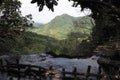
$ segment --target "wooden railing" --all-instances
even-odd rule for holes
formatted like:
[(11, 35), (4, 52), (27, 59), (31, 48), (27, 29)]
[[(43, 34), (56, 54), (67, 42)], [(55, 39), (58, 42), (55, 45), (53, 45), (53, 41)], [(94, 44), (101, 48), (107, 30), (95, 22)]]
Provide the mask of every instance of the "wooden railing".
[[(86, 73), (79, 73), (80, 71), (78, 73), (77, 68), (74, 68), (72, 72), (66, 71), (67, 70), (63, 68), (62, 70), (54, 70), (52, 66), (51, 66), (47, 69), (40, 66), (33, 65), (19, 64), (20, 63), (14, 64), (9, 64), (11, 63), (4, 65), (3, 64), (1, 60), (0, 61), (0, 69), (1, 73), (6, 73), (10, 74), (7, 76), (10, 76), (9, 80), (15, 80), (12, 78), (17, 77), (18, 79), (19, 80), (22, 78), (26, 78), (27, 77), (31, 80), (31, 78), (34, 78), (34, 80), (42, 80), (40, 79), (47, 80), (53, 80), (53, 78), (57, 78), (57, 80), (100, 80), (100, 79), (105, 77), (106, 75), (107, 74), (102, 74), (101, 68), (99, 66), (98, 70), (98, 73), (94, 74), (96, 73), (91, 73), (91, 66), (88, 66), (87, 71), (86, 69)], [(117, 77), (116, 76), (110, 75), (109, 76), (109, 77), (113, 77), (114, 78), (119, 79), (120, 77), (115, 78)], [(108, 78), (107, 80), (109, 80)]]

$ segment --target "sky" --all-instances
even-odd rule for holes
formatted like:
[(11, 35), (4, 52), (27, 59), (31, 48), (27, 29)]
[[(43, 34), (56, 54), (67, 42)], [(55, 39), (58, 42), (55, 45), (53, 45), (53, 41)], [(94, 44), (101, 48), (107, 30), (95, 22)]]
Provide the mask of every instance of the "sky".
[(54, 18), (59, 15), (66, 14), (76, 17), (84, 16), (90, 14), (90, 11), (87, 10), (83, 12), (80, 11), (80, 6), (76, 8), (72, 7), (72, 3), (74, 2), (68, 2), (68, 0), (60, 0), (58, 1), (58, 5), (54, 7), (54, 12), (50, 11), (47, 7), (44, 7), (43, 11), (39, 12), (38, 9), (38, 8), (37, 4), (33, 4), (29, 3), (32, 1), (30, 0), (20, 0), (22, 4), (21, 11), (23, 16), (30, 14), (32, 14), (33, 20), (33, 21), (41, 23), (48, 23), (49, 22)]

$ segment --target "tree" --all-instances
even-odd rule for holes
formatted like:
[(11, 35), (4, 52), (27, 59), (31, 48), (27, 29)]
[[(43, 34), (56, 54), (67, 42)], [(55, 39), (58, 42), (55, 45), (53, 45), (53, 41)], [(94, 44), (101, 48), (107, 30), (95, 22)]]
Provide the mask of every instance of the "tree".
[(0, 0), (0, 4), (4, 3), (3, 2), (3, 0)]
[(22, 16), (20, 10), (18, 9), (22, 6), (21, 5), (20, 1), (16, 0), (3, 0), (5, 1), (1, 4), (0, 9), (0, 37), (5, 38), (3, 37), (8, 37), (13, 38), (15, 35), (20, 33), (25, 30), (26, 27), (30, 27), (31, 25), (30, 20), (32, 19), (31, 15), (28, 15), (24, 17)]
[(55, 1), (57, 0), (32, 0), (31, 3), (37, 3), (37, 6), (39, 6), (39, 11), (42, 11), (44, 6), (46, 5), (50, 10), (54, 11), (54, 5), (55, 5), (59, 4), (56, 2), (59, 0)]
[(30, 20), (32, 19), (31, 15), (29, 15), (25, 16), (25, 17), (21, 15), (21, 13), (19, 9), (21, 6), (21, 5), (20, 1), (16, 0), (1, 0), (0, 3), (1, 3), (0, 8), (0, 53), (7, 52), (8, 52), (14, 47), (15, 43), (15, 38), (23, 32), (26, 30), (24, 29), (31, 26), (31, 24)]

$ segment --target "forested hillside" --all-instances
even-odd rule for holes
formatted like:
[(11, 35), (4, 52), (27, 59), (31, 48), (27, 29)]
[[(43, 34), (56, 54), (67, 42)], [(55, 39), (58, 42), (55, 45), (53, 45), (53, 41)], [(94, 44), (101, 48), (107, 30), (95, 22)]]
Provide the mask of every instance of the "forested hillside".
[(90, 36), (90, 33), (92, 29), (93, 25), (91, 21), (92, 21), (92, 18), (88, 17), (89, 16), (83, 17), (73, 17), (69, 15), (65, 14), (58, 16), (53, 19), (53, 20), (46, 24), (42, 25), (39, 26), (41, 27), (37, 27), (36, 29), (36, 27), (30, 30), (30, 31), (34, 32), (38, 34), (40, 34), (51, 37), (61, 40), (64, 39), (66, 39), (70, 33), (77, 33), (81, 34), (80, 38), (83, 34), (83, 36), (87, 35), (85, 36)]
[[(82, 56), (86, 56), (86, 53), (75, 54), (79, 45), (81, 42), (82, 41), (73, 37), (70, 37), (66, 39), (62, 40), (57, 40), (57, 39), (46, 36), (40, 35), (39, 33), (39, 35), (35, 33), (29, 32), (23, 32), (25, 33), (21, 33), (23, 34), (18, 36), (14, 39), (16, 40), (7, 39), (9, 38), (4, 39), (5, 42), (3, 43), (2, 41), (0, 44), (2, 46), (0, 46), (2, 50), (1, 52), (1, 56), (3, 54), (13, 54), (17, 55), (26, 54), (34, 54), (47, 53), (45, 52), (55, 55), (66, 55), (70, 57), (76, 56), (79, 57), (76, 55)], [(81, 51), (84, 50), (83, 48)]]
[[(6, 47), (6, 50), (4, 51), (8, 50), (7, 52), (14, 54), (31, 54), (46, 53), (51, 53), (55, 55), (65, 55), (73, 57), (74, 56), (86, 56), (89, 52), (90, 51), (89, 46), (89, 41), (91, 36), (91, 32), (93, 25), (91, 22), (92, 19), (89, 17), (73, 17), (66, 14), (62, 14), (64, 15), (58, 16), (55, 18), (50, 22), (46, 24), (36, 23), (34, 23), (32, 28), (30, 28), (24, 32), (20, 35), (15, 38), (14, 40), (15, 41), (6, 39), (5, 43), (1, 43), (2, 47)], [(14, 45), (8, 46), (7, 46), (9, 43)], [(78, 53), (79, 51), (80, 48), (81, 53)], [(82, 46), (79, 44), (83, 43)], [(85, 41), (85, 44), (82, 42)], [(84, 46), (88, 46), (87, 48)], [(3, 51), (3, 53), (7, 53), (5, 52)], [(87, 51), (87, 52), (84, 51), (88, 50)], [(87, 44), (86, 42), (87, 40)]]

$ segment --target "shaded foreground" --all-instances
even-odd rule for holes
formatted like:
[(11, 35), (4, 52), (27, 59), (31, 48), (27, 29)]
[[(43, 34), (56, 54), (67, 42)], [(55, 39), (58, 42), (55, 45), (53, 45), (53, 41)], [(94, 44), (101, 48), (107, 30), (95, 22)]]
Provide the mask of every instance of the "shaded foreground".
[[(31, 79), (35, 80), (40, 79), (40, 78), (44, 80), (48, 80), (52, 78), (59, 79), (57, 80), (62, 80), (62, 79), (66, 80), (66, 78), (69, 78), (69, 80), (74, 78), (78, 78), (80, 79), (80, 76), (84, 76), (82, 77), (81, 78), (85, 78), (90, 75), (85, 75), (88, 73), (86, 72), (91, 73), (92, 73), (96, 74), (98, 70), (97, 69), (98, 65), (96, 61), (97, 60), (92, 60), (92, 58), (84, 59), (77, 59), (73, 58), (75, 59), (62, 58), (58, 57), (60, 58), (55, 58), (47, 54), (38, 54), (34, 55), (21, 55), (23, 56), (19, 57), (20, 61), (16, 61), (16, 58), (12, 56), (10, 57), (6, 56), (2, 56), (1, 58), (3, 62), (0, 63), (4, 65), (5, 66), (1, 66), (1, 71), (3, 72), (8, 72), (10, 74), (7, 74), (7, 76), (6, 73), (4, 75), (6, 75), (6, 76), (5, 76), (1, 76), (6, 79), (4, 80), (8, 80), (7, 78), (10, 76), (11, 79), (11, 75), (13, 77), (20, 78), (21, 76), (21, 79), (21, 80), (33, 80)], [(91, 67), (89, 66), (90, 64), (91, 66)], [(26, 79), (22, 79), (22, 78), (24, 78)], [(4, 74), (2, 73), (2, 75)], [(36, 79), (34, 78), (38, 78)], [(17, 58), (18, 60), (18, 57)]]
[[(101, 68), (96, 65), (95, 62), (97, 58), (96, 57), (92, 57), (87, 59), (80, 59), (80, 62), (79, 61), (79, 59), (75, 59), (57, 58), (53, 58), (52, 56), (44, 54), (40, 55), (25, 55), (21, 57), (19, 61), (17, 60), (19, 59), (13, 60), (12, 60), (13, 58), (10, 59), (10, 57), (3, 60), (3, 56), (1, 59), (0, 64), (1, 62), (0, 69), (1, 72), (0, 76), (0, 80), (89, 80), (87, 79), (95, 80), (99, 80), (104, 77), (104, 74), (101, 74)], [(78, 61), (80, 65), (78, 65)], [(75, 60), (75, 63), (71, 63), (74, 62)], [(93, 60), (93, 64), (92, 62)]]
[(92, 73), (90, 72), (91, 68), (91, 66), (88, 66), (86, 73), (79, 73), (77, 72), (77, 68), (73, 68), (75, 69), (71, 72), (65, 71), (64, 67), (61, 71), (59, 70), (53, 70), (52, 66), (50, 67), (48, 68), (50, 69), (46, 69), (39, 66), (30, 65), (20, 64), (9, 64), (5, 65), (1, 65), (0, 68), (1, 66), (0, 70), (3, 77), (4, 76), (3, 78), (6, 78), (4, 77), (9, 78), (5, 80), (14, 80), (12, 79), (17, 78), (17, 80), (23, 79), (25, 80), (29, 79), (30, 80), (34, 79), (35, 80), (43, 80), (41, 79), (46, 80), (55, 80), (53, 79), (58, 80), (65, 80), (70, 79), (68, 80), (73, 79), (75, 80), (80, 79), (78, 80), (83, 79), (87, 79), (98, 80), (102, 77), (100, 69), (99, 70), (98, 74)]

